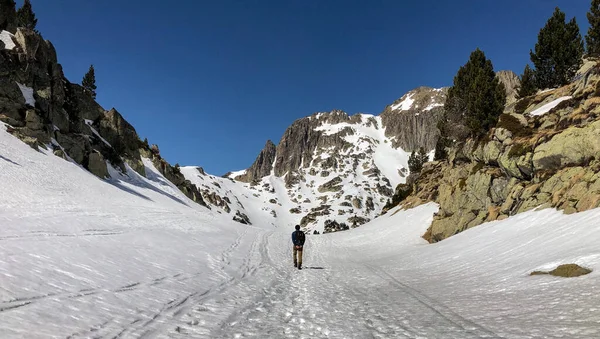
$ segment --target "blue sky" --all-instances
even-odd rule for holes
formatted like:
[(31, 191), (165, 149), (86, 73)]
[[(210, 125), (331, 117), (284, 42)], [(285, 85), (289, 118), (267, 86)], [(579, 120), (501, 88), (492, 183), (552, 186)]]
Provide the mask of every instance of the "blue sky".
[(591, 0), (458, 0), (454, 1), (420, 0), (409, 1), (385, 0), (356, 1), (350, 0), (181, 0), (177, 1), (151, 0), (31, 0), (38, 19), (38, 30), (55, 45), (66, 76), (73, 82), (79, 82), (91, 63), (96, 69), (98, 100), (105, 109), (116, 108), (135, 126), (140, 136), (159, 145), (163, 156), (173, 164), (202, 166), (210, 173), (221, 175), (228, 171), (246, 168), (252, 163), (268, 139), (278, 142), (287, 127), (295, 120), (318, 111), (341, 109), (352, 114), (360, 112), (378, 114), (389, 104), (409, 90), (422, 85), (437, 87), (452, 85), (453, 76), (475, 48), (480, 47), (492, 61), (496, 70), (509, 69), (521, 74), (536, 41), (538, 33), (557, 5), (570, 17), (576, 16), (584, 36), (588, 26), (586, 16)]

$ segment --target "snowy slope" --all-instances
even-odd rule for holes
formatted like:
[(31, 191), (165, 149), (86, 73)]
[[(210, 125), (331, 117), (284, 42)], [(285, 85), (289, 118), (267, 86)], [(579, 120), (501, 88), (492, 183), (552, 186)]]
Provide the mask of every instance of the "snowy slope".
[[(129, 170), (125, 176), (112, 169), (110, 180), (101, 180), (76, 165), (44, 151), (36, 152), (0, 128), (0, 296), (0, 338), (139, 338), (189, 337), (194, 338), (595, 338), (600, 336), (600, 249), (599, 209), (568, 216), (553, 210), (529, 211), (502, 221), (485, 224), (431, 246), (421, 238), (438, 208), (433, 203), (406, 211), (394, 209), (362, 227), (345, 232), (307, 237), (303, 272), (291, 266), (290, 227), (273, 228), (270, 212), (262, 209), (264, 199), (272, 197), (283, 203), (274, 210), (287, 208), (287, 190), (281, 178), (265, 178), (270, 187), (260, 192), (227, 179), (199, 174), (219, 185), (224, 195), (236, 194), (254, 221), (253, 227), (232, 222), (231, 215), (214, 207), (210, 210), (188, 200), (146, 160), (147, 179)], [(569, 279), (546, 276), (528, 276), (528, 272), (574, 262), (595, 270), (590, 275)], [(182, 168), (182, 172), (200, 173), (196, 168)]]

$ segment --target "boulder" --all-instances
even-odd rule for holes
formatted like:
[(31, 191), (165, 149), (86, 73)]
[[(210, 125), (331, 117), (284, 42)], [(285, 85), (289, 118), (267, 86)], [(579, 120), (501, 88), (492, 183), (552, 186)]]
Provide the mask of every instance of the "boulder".
[(61, 159), (67, 160), (67, 158), (65, 154), (61, 149), (58, 149), (54, 151), (53, 154), (58, 157), (63, 158)]
[(83, 164), (85, 156), (91, 152), (91, 146), (88, 139), (81, 135), (76, 135), (72, 134), (68, 135), (58, 131), (54, 134), (56, 134), (56, 141), (60, 144), (67, 154), (71, 158), (78, 164)]
[(93, 151), (88, 155), (88, 160), (87, 169), (92, 173), (102, 179), (108, 178), (109, 176), (106, 161), (101, 153)]
[(486, 143), (484, 147), (483, 148), (483, 160), (484, 160), (486, 164), (496, 164), (498, 163), (498, 159), (501, 153), (503, 148), (501, 142), (493, 140), (487, 143)]
[(38, 115), (34, 109), (28, 109), (26, 112), (26, 127), (32, 130), (38, 130), (42, 129), (44, 125), (42, 120), (39, 115)]
[(541, 170), (556, 170), (568, 166), (575, 166), (584, 165), (592, 159), (600, 159), (600, 121), (596, 121), (582, 128), (576, 127), (572, 127), (555, 136), (547, 142), (540, 145), (535, 148), (533, 156), (533, 165), (536, 171)]

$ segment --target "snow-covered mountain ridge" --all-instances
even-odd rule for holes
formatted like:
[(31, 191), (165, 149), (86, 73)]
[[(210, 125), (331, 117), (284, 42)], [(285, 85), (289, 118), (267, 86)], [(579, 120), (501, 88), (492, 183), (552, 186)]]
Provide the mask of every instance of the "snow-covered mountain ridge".
[[(287, 226), (298, 224), (307, 229), (322, 231), (327, 220), (345, 223), (350, 227), (361, 225), (376, 217), (391, 196), (396, 185), (403, 182), (408, 174), (408, 152), (393, 147), (391, 139), (386, 136), (381, 117), (363, 114), (349, 116), (340, 110), (326, 113), (317, 113), (297, 121), (286, 131), (275, 151), (271, 152), (273, 146), (269, 143), (257, 158), (252, 168), (238, 174), (228, 174), (231, 179), (240, 179), (249, 183), (226, 179), (217, 179), (193, 168), (181, 168), (186, 178), (199, 187), (218, 193), (222, 198), (235, 199), (234, 189), (231, 185), (246, 188), (245, 194), (237, 188), (238, 193), (260, 205), (265, 217), (277, 224), (282, 223)], [(255, 168), (270, 168), (269, 174), (258, 178), (247, 175), (256, 172)], [(248, 208), (244, 208), (246, 214), (253, 214)]]

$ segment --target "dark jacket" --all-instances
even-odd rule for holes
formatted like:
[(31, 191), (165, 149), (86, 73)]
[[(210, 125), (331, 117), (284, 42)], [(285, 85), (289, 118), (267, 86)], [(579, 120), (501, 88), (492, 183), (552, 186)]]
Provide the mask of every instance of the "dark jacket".
[[(305, 236), (304, 234), (301, 230), (297, 230), (292, 233), (292, 241), (294, 245), (299, 246), (303, 246), (305, 241)], [(303, 239), (297, 239), (299, 238), (298, 234), (300, 234), (301, 232), (303, 236), (304, 235), (304, 237), (301, 238)]]

